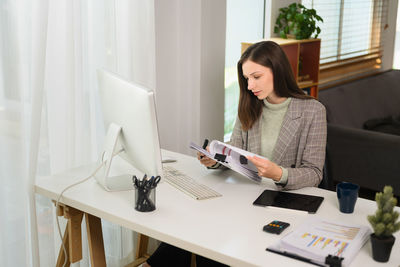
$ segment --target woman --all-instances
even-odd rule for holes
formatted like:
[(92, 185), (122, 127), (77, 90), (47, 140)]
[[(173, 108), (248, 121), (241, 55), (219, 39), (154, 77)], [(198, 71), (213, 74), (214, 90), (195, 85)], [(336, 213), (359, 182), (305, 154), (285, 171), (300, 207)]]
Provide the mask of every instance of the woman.
[[(273, 179), (279, 188), (288, 189), (296, 189), (309, 186), (318, 186), (322, 178), (322, 171), (325, 159), (326, 135), (326, 114), (323, 105), (299, 89), (292, 73), (291, 67), (285, 54), (279, 45), (269, 40), (251, 45), (243, 54), (237, 65), (240, 90), (238, 117), (231, 138), (231, 145), (241, 148), (270, 159), (263, 159), (255, 156), (247, 158), (256, 165), (260, 177)], [(190, 266), (190, 252), (162, 243), (156, 251), (143, 266), (167, 266), (169, 262), (175, 266)], [(203, 165), (210, 168), (219, 168), (220, 164), (198, 152), (198, 158)], [(196, 257), (198, 267), (207, 266), (223, 266), (221, 264), (202, 257)]]
[[(231, 145), (241, 148), (270, 159), (268, 160), (255, 157), (247, 158), (257, 166), (259, 176), (271, 179), (282, 189), (296, 189), (309, 186), (318, 186), (322, 179), (322, 172), (325, 159), (326, 135), (326, 114), (324, 106), (305, 93), (298, 87), (285, 54), (279, 45), (270, 41), (264, 41), (252, 45), (244, 52), (237, 65), (240, 94), (238, 117), (231, 138)], [(198, 154), (199, 161), (207, 167), (218, 168), (219, 164), (211, 159)]]

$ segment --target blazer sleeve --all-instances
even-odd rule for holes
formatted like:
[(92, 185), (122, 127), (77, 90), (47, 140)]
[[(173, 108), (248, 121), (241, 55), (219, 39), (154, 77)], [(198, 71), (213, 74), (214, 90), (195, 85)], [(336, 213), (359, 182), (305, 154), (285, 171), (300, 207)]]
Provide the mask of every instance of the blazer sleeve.
[(299, 163), (293, 168), (287, 168), (288, 172), (288, 180), (286, 185), (279, 185), (277, 186), (287, 190), (297, 189), (305, 187), (317, 187), (322, 180), (323, 172), (323, 168), (325, 160), (327, 133), (326, 111), (324, 106), (318, 101), (314, 108), (306, 112), (310, 112), (307, 119), (310, 121), (304, 126), (309, 128), (306, 135), (304, 149)]

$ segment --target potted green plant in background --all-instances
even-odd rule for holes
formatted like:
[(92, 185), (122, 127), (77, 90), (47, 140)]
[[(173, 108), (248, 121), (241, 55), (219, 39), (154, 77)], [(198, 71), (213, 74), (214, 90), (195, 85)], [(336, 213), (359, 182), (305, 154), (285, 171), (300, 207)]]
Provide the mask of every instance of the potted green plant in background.
[(400, 230), (400, 221), (396, 222), (399, 217), (399, 213), (393, 210), (397, 203), (397, 199), (393, 195), (393, 188), (390, 186), (385, 186), (383, 192), (376, 193), (375, 200), (377, 204), (377, 210), (375, 214), (367, 217), (368, 220), (372, 226), (374, 232), (371, 236), (372, 251), (374, 260), (380, 262), (386, 262), (389, 260), (392, 247), (395, 241), (395, 237), (393, 235), (396, 231)]
[(321, 30), (316, 24), (317, 20), (323, 22), (323, 19), (319, 16), (317, 14), (315, 9), (309, 9), (301, 4), (295, 3), (291, 3), (288, 7), (280, 8), (279, 10), (280, 12), (276, 20), (274, 29), (274, 33), (279, 33), (280, 37), (286, 39), (290, 33), (292, 35), (298, 40), (310, 38), (313, 33), (316, 32), (313, 38), (317, 38)]

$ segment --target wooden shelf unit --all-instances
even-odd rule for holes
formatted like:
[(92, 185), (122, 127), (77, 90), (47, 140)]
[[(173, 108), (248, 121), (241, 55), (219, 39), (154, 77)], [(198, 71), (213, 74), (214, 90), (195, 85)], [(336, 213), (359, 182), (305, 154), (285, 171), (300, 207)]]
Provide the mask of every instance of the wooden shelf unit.
[[(273, 41), (279, 44), (287, 55), (289, 61), (292, 68), (293, 73), (298, 84), (301, 89), (305, 89), (309, 88), (309, 94), (317, 98), (318, 96), (319, 72), (320, 67), (319, 63), (320, 57), (320, 39), (307, 39), (303, 40), (289, 39), (275, 38), (271, 38), (267, 40)], [(252, 44), (263, 40), (251, 42), (242, 42), (242, 46), (241, 49), (242, 53)], [(304, 80), (302, 80), (302, 77), (308, 77)]]

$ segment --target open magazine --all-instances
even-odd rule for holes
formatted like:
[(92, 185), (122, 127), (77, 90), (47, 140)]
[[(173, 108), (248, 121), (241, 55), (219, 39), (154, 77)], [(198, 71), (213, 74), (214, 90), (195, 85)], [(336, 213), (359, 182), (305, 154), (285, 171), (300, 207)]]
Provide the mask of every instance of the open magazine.
[(252, 162), (247, 160), (246, 156), (256, 156), (260, 158), (265, 158), (255, 154), (216, 140), (212, 140), (209, 146), (210, 153), (204, 149), (200, 146), (192, 142), (190, 143), (190, 147), (217, 161), (223, 165), (249, 178), (253, 181), (260, 183), (262, 178), (258, 175), (258, 171), (256, 167)]
[(342, 266), (348, 266), (368, 239), (371, 232), (369, 228), (370, 227), (343, 223), (341, 222), (335, 222), (313, 217), (307, 220), (297, 229), (289, 233), (285, 236), (276, 244), (267, 248), (268, 251), (295, 258), (299, 256), (305, 259), (309, 259), (314, 263), (324, 266), (327, 255), (336, 256), (343, 259)]

